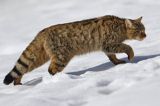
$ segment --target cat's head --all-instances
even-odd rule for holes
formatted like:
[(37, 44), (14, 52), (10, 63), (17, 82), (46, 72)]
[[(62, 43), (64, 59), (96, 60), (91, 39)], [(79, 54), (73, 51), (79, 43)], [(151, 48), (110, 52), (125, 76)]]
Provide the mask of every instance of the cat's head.
[(126, 28), (127, 32), (127, 38), (129, 39), (140, 40), (140, 41), (144, 39), (146, 36), (145, 32), (145, 28), (141, 21), (142, 19), (142, 17), (139, 18), (135, 20), (127, 19), (125, 19)]

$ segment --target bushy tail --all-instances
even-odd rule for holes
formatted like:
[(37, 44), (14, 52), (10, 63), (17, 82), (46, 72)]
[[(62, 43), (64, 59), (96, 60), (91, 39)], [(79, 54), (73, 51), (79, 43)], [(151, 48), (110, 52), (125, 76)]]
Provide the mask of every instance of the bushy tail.
[(40, 35), (44, 33), (40, 33), (30, 44), (21, 55), (13, 69), (7, 74), (3, 82), (7, 85), (11, 83), (17, 79), (21, 77), (26, 73), (33, 70), (34, 69), (40, 66), (48, 61), (49, 59), (48, 55), (47, 55), (43, 45), (44, 45), (44, 42), (43, 35)]

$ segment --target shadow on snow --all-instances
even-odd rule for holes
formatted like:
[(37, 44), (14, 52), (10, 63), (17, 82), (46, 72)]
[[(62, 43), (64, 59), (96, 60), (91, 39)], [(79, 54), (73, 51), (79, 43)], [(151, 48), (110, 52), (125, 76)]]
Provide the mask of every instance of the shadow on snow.
[[(83, 70), (76, 72), (70, 72), (66, 74), (77, 75), (81, 75), (87, 72), (87, 71), (91, 71), (95, 72), (107, 70), (113, 67), (115, 65), (110, 62), (108, 62), (103, 64), (102, 64), (94, 67)], [(154, 55), (142, 56), (136, 56), (134, 57), (134, 61), (132, 63), (138, 63), (138, 62), (153, 58), (158, 57), (156, 56), (160, 56), (160, 54), (156, 54), (158, 55)], [(33, 79), (30, 81), (24, 83), (23, 85), (30, 86), (34, 86), (42, 82), (43, 78), (42, 77), (38, 77), (38, 78)], [(127, 58), (122, 58), (122, 60), (124, 60), (129, 63), (130, 63), (132, 62), (129, 62)]]
[[(103, 64), (87, 69), (76, 72), (70, 72), (66, 74), (79, 75), (86, 73), (84, 72), (90, 71), (94, 71), (95, 72), (107, 70), (113, 67), (115, 65), (110, 62), (108, 62)], [(133, 62), (131, 62), (126, 58), (122, 58), (122, 60), (124, 60), (128, 63), (138, 63), (138, 62), (153, 58), (158, 57), (156, 56), (160, 56), (160, 54), (156, 54), (156, 55), (141, 56), (135, 56)]]

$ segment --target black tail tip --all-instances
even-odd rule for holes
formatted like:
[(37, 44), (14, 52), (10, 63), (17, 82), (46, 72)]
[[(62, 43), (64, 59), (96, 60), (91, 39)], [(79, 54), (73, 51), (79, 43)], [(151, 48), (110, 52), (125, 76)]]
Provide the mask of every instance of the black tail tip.
[(4, 84), (8, 85), (14, 81), (14, 79), (11, 75), (10, 73), (8, 74), (7, 74), (3, 82)]

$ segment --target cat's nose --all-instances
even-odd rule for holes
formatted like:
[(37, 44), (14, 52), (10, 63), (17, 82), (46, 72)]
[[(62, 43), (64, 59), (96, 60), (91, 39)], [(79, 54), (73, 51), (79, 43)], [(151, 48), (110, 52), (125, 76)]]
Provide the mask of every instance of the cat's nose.
[(144, 33), (141, 34), (143, 38), (146, 38), (146, 34)]
[(146, 38), (146, 34), (144, 32), (144, 38)]
[(142, 39), (140, 40), (144, 40), (146, 38), (146, 34), (141, 34), (140, 38)]

